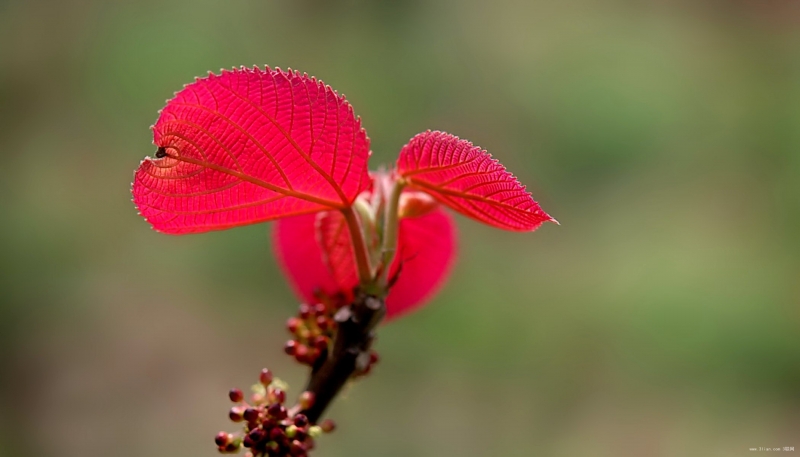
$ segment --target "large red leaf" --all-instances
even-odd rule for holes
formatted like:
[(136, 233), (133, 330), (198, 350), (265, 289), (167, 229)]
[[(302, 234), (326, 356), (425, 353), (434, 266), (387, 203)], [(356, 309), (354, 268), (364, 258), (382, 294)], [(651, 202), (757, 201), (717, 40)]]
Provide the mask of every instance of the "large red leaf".
[[(419, 307), (435, 293), (447, 278), (456, 254), (456, 232), (452, 218), (440, 207), (422, 216), (402, 219), (399, 227), (397, 255), (390, 270), (390, 279), (400, 271), (386, 301), (388, 318), (394, 318)], [(295, 290), (302, 299), (313, 302), (316, 289), (330, 294), (341, 292), (349, 293), (357, 283), (353, 260), (341, 259), (335, 263), (325, 263), (326, 255), (323, 251), (323, 245), (319, 243), (318, 218), (324, 216), (305, 215), (280, 220), (275, 225), (273, 233), (273, 246), (279, 261)], [(341, 270), (335, 272), (331, 271), (331, 265)], [(345, 284), (339, 282), (343, 278), (349, 278)]]
[(428, 131), (417, 135), (401, 150), (397, 163), (398, 172), (411, 186), (429, 193), (443, 203), (467, 216), (499, 228), (518, 231), (533, 231), (546, 221), (555, 221), (534, 201), (523, 185), (496, 160), (484, 150), (467, 141), (441, 131)]
[(198, 79), (176, 94), (163, 110), (154, 127), (154, 142), (158, 148), (155, 158), (146, 158), (135, 173), (133, 188), (134, 201), (142, 215), (159, 231), (176, 234), (207, 231), (260, 222), (287, 216), (349, 206), (362, 189), (368, 185), (367, 164), (369, 153), (369, 141), (350, 104), (323, 82), (297, 72), (276, 69), (242, 68)]

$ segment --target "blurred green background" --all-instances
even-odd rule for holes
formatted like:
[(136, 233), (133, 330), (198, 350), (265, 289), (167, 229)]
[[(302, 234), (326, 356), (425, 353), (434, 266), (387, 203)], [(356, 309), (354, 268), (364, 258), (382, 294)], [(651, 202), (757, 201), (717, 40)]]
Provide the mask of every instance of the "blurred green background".
[(348, 96), (372, 138), (373, 166), (390, 162), (411, 135), (428, 128), (448, 130), (488, 149), (521, 178), (544, 208), (561, 222), (530, 234), (504, 233), (459, 217), (460, 257), (450, 282), (427, 308), (382, 328), (377, 347), (383, 359), (369, 379), (355, 385), (329, 412), (341, 427), (321, 440), (315, 456), (751, 456), (750, 447), (800, 445), (800, 1), (563, 1), (169, 0), (136, 2), (0, 0), (0, 360), (0, 456), (214, 456), (213, 434), (228, 428), (226, 389), (251, 385), (261, 367), (270, 366), (298, 392), (306, 373), (281, 353), (285, 321), (297, 305), (271, 254), (266, 224), (184, 238), (159, 235), (137, 216), (128, 193), (134, 168), (154, 149), (149, 128), (166, 99), (194, 77), (224, 67), (259, 64), (295, 68), (317, 76)]

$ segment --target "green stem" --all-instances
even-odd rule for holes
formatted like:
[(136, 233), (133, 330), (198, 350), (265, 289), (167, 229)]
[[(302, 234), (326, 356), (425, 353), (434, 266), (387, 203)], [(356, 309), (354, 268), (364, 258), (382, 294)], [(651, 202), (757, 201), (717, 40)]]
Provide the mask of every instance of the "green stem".
[(360, 284), (366, 286), (372, 283), (372, 268), (370, 263), (365, 240), (363, 234), (358, 217), (352, 207), (347, 207), (341, 211), (345, 218), (349, 231), (354, 249)]
[(405, 183), (401, 178), (396, 181), (391, 190), (388, 201), (388, 205), (385, 209), (384, 219), (382, 252), (381, 275), (379, 282), (380, 286), (384, 293), (389, 293), (386, 289), (388, 282), (388, 277), (390, 268), (396, 254), (398, 241), (399, 215), (399, 202)]

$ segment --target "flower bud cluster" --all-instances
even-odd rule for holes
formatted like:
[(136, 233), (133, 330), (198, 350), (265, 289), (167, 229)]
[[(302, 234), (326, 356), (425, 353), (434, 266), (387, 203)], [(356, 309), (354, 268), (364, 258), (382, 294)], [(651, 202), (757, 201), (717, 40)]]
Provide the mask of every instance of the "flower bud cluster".
[[(229, 398), (236, 404), (229, 412), (230, 419), (234, 422), (243, 424), (243, 431), (239, 433), (219, 432), (214, 439), (220, 453), (236, 453), (243, 447), (249, 449), (245, 457), (305, 457), (315, 445), (314, 439), (322, 433), (331, 431), (336, 427), (332, 421), (326, 420), (319, 425), (311, 424), (305, 415), (286, 408), (286, 385), (278, 379), (274, 379), (272, 373), (265, 368), (260, 375), (260, 383), (253, 386), (253, 392), (250, 403), (245, 401), (243, 391), (233, 388), (229, 393)], [(309, 408), (314, 404), (314, 394), (310, 392), (302, 392), (299, 401), (300, 411)]]
[(334, 336), (337, 326), (334, 316), (338, 310), (347, 304), (348, 300), (343, 296), (330, 296), (318, 293), (318, 302), (312, 305), (304, 303), (299, 306), (298, 314), (287, 320), (286, 327), (293, 337), (285, 343), (284, 349), (287, 354), (294, 357), (299, 363), (312, 366), (322, 357), (326, 354)]

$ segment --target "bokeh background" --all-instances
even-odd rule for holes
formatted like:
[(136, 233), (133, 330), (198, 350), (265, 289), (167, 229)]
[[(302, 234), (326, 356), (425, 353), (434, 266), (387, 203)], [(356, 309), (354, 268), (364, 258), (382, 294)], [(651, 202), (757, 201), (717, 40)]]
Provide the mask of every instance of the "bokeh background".
[(254, 0), (0, 1), (0, 456), (214, 456), (213, 434), (228, 428), (226, 389), (251, 385), (261, 367), (270, 366), (298, 392), (306, 373), (281, 353), (285, 321), (297, 305), (270, 252), (267, 224), (182, 238), (156, 234), (137, 216), (128, 192), (134, 168), (153, 150), (149, 128), (166, 98), (195, 76), (224, 67), (259, 64), (296, 68), (317, 76), (348, 96), (372, 138), (374, 164), (389, 163), (411, 135), (428, 128), (448, 130), (489, 149), (525, 182), (545, 209), (561, 221), (531, 234), (504, 233), (459, 217), (460, 257), (450, 282), (426, 309), (383, 327), (377, 346), (383, 358), (372, 376), (350, 389), (329, 412), (341, 427), (321, 440), (316, 456), (752, 456), (751, 447), (800, 446), (800, 2), (775, 0), (481, 1)]

